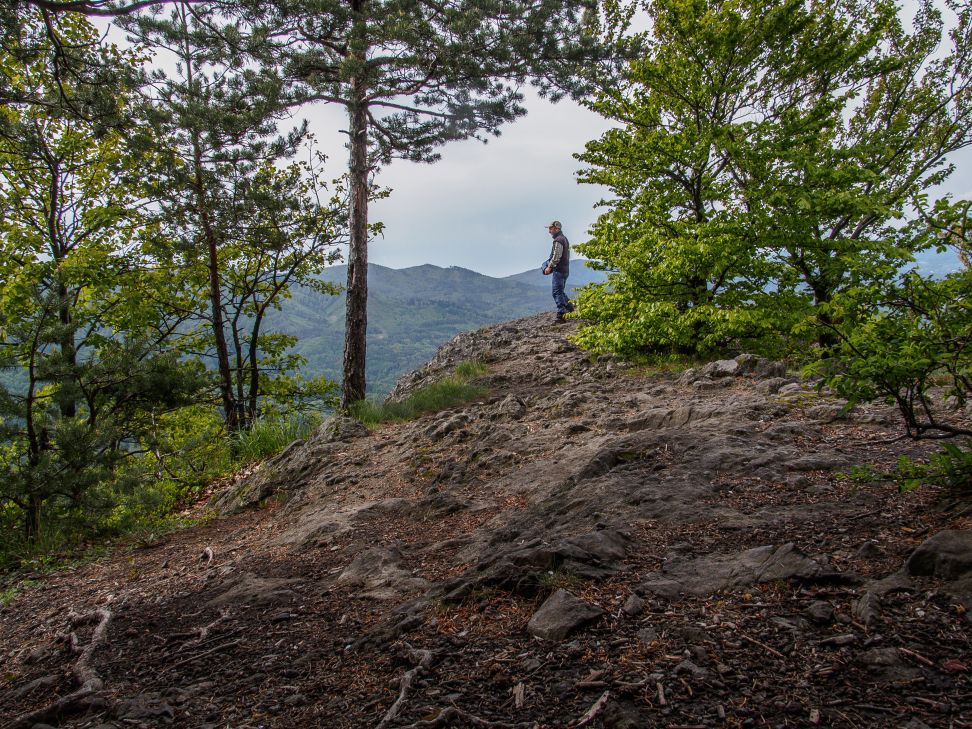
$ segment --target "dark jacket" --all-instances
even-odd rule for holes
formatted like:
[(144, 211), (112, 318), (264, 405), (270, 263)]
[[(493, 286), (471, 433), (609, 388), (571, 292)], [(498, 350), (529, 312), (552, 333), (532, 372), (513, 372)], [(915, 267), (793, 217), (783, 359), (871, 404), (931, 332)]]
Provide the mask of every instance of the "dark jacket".
[(548, 264), (552, 268), (566, 277), (569, 273), (569, 261), (570, 255), (569, 242), (565, 235), (559, 230), (553, 237), (552, 248)]

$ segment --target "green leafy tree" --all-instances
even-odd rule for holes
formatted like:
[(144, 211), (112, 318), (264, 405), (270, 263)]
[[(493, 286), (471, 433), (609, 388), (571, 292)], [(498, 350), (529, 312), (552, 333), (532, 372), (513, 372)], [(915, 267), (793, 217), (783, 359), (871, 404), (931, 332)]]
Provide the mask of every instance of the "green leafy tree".
[[(157, 257), (207, 305), (193, 313), (206, 321), (206, 341), (212, 343), (221, 404), (227, 428), (233, 433), (248, 428), (256, 417), (262, 395), (297, 395), (299, 383), (282, 381), (300, 361), (286, 352), (292, 340), (263, 331), (266, 312), (278, 306), (294, 284), (312, 285), (324, 292), (335, 292), (313, 278), (337, 255), (337, 245), (346, 237), (340, 186), (329, 198), (319, 174), (310, 164), (276, 169), (294, 155), (307, 137), (304, 125), (281, 137), (276, 127), (288, 114), (277, 77), (247, 66), (242, 55), (248, 42), (239, 26), (217, 13), (208, 3), (177, 3), (167, 17), (159, 13), (132, 18), (125, 25), (131, 35), (146, 47), (176, 59), (174, 71), (154, 70), (145, 87), (150, 98), (145, 111), (155, 138), (166, 140), (147, 179), (148, 196), (156, 207)], [(321, 380), (311, 387), (318, 396), (328, 389)], [(276, 371), (276, 382), (267, 377)]]
[[(26, 537), (34, 540), (41, 531), (44, 506), (54, 501), (59, 510), (80, 510), (97, 484), (113, 480), (122, 464), (137, 452), (137, 439), (146, 429), (152, 411), (175, 407), (189, 399), (196, 383), (191, 366), (166, 352), (179, 318), (143, 302), (137, 290), (152, 277), (143, 268), (137, 232), (141, 221), (127, 180), (133, 165), (121, 131), (94, 134), (91, 124), (77, 116), (69, 98), (73, 87), (49, 73), (50, 59), (32, 52), (1, 57), (5, 83), (23, 96), (45, 102), (4, 108), (0, 152), (0, 362), (9, 375), (0, 396), (3, 484), (0, 497), (21, 513)], [(95, 31), (82, 17), (62, 17), (51, 28), (63, 44), (102, 54), (96, 65), (132, 65), (138, 59), (109, 48), (94, 50)]]
[(835, 295), (862, 282), (890, 281), (912, 252), (896, 224), (923, 191), (948, 176), (948, 155), (970, 142), (967, 68), (969, 11), (960, 7), (949, 54), (934, 54), (945, 30), (940, 15), (928, 4), (922, 4), (912, 33), (905, 32), (892, 2), (730, 0), (707, 2), (660, 0), (643, 4), (652, 26), (640, 39), (645, 55), (633, 63), (620, 88), (604, 88), (591, 106), (622, 125), (588, 146), (581, 180), (606, 184), (614, 193), (583, 251), (612, 273), (609, 283), (584, 294), (581, 310), (596, 323), (582, 331), (580, 340), (595, 348), (623, 350), (653, 349), (708, 352), (730, 345), (769, 349), (799, 345), (801, 336), (815, 335), (821, 345), (830, 342)]
[(574, 82), (580, 59), (592, 60), (595, 35), (584, 30), (595, 4), (584, 0), (539, 0), (535, 2), (484, 0), (452, 0), (440, 4), (410, 0), (301, 0), (297, 2), (249, 3), (256, 24), (255, 35), (267, 39), (260, 58), (265, 64), (278, 69), (294, 91), (294, 102), (322, 101), (342, 106), (348, 111), (350, 216), (345, 345), (343, 376), (343, 406), (365, 397), (368, 239), (375, 230), (368, 218), (370, 187), (379, 165), (396, 158), (426, 162), (436, 161), (439, 147), (450, 141), (495, 134), (501, 124), (524, 114), (519, 87), (532, 78), (543, 90), (558, 95)]
[[(784, 111), (777, 122), (757, 130), (739, 162), (760, 236), (787, 267), (786, 286), (795, 284), (812, 295), (816, 340), (823, 347), (833, 343), (834, 298), (844, 291), (871, 283), (892, 282), (922, 244), (899, 221), (916, 216), (925, 192), (942, 183), (953, 170), (949, 156), (972, 143), (972, 106), (970, 102), (972, 9), (967, 3), (946, 3), (956, 14), (953, 27), (947, 31), (941, 11), (930, 0), (919, 3), (911, 31), (907, 31), (894, 5), (863, 5), (856, 13), (865, 13), (867, 33), (838, 45), (855, 51), (837, 62), (838, 75), (811, 56), (813, 66), (802, 72), (784, 100), (776, 102)], [(828, 34), (839, 37), (839, 26)]]
[(581, 310), (595, 323), (581, 331), (580, 341), (596, 350), (633, 351), (649, 348), (708, 353), (736, 340), (755, 340), (787, 323), (785, 311), (766, 306), (768, 283), (780, 275), (780, 267), (769, 258), (751, 228), (746, 195), (735, 174), (731, 152), (751, 121), (771, 114), (763, 105), (787, 83), (777, 71), (790, 51), (817, 40), (811, 17), (800, 2), (749, 0), (705, 3), (661, 0), (644, 4), (652, 29), (636, 38), (642, 52), (619, 81), (607, 84), (589, 104), (594, 111), (621, 124), (590, 144), (579, 158), (590, 166), (580, 173), (581, 182), (605, 185), (612, 195), (581, 251), (610, 273), (608, 284), (590, 288), (580, 297)]
[[(834, 342), (827, 360), (816, 367), (839, 393), (853, 402), (881, 399), (897, 406), (908, 434), (912, 438), (943, 438), (972, 435), (972, 428), (961, 417), (961, 408), (972, 396), (972, 269), (968, 264), (972, 246), (972, 203), (963, 200), (955, 204), (944, 198), (929, 212), (904, 229), (918, 247), (936, 246), (953, 248), (965, 263), (960, 269), (936, 280), (909, 269), (895, 281), (850, 287), (835, 298), (834, 305), (840, 315), (830, 327)], [(941, 389), (952, 398), (957, 408), (951, 411), (940, 408), (931, 392)]]

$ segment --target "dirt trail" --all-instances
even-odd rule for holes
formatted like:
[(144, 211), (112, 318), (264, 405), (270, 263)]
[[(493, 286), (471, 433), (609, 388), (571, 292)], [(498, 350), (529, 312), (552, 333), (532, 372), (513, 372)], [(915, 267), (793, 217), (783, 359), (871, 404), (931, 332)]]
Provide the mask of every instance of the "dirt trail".
[(472, 359), (488, 365), (482, 401), (369, 433), (339, 420), (242, 481), (219, 502), (225, 516), (81, 568), (45, 577), (0, 612), (0, 725), (87, 727), (406, 727), (432, 726), (649, 727), (972, 727), (972, 688), (969, 614), (972, 573), (959, 568), (924, 577), (904, 568), (909, 555), (931, 536), (955, 534), (960, 546), (972, 527), (969, 505), (949, 502), (931, 487), (900, 495), (892, 484), (857, 484), (836, 474), (864, 464), (886, 469), (903, 452), (919, 457), (927, 446), (899, 441), (894, 413), (877, 406), (850, 411), (768, 362), (745, 356), (677, 375), (649, 374), (610, 358), (594, 358), (566, 341), (574, 325), (553, 326), (540, 316), (458, 336), (423, 370), (403, 379), (400, 396)]

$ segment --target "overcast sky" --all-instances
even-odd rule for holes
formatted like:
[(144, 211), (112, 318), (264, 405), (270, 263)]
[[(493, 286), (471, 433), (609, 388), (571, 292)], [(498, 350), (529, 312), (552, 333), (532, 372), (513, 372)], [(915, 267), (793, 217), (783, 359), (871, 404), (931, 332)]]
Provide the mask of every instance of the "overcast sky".
[[(598, 214), (593, 205), (604, 195), (604, 188), (576, 183), (576, 172), (582, 165), (572, 156), (609, 127), (607, 121), (569, 100), (553, 104), (532, 94), (528, 96), (528, 115), (502, 128), (502, 135), (485, 143), (473, 140), (451, 143), (441, 148), (442, 160), (430, 165), (396, 160), (380, 172), (376, 183), (393, 189), (389, 198), (371, 204), (370, 220), (385, 223), (385, 233), (369, 246), (369, 262), (397, 268), (430, 263), (441, 267), (459, 266), (494, 276), (504, 276), (535, 268), (549, 254), (550, 238), (545, 226), (553, 219), (560, 220), (571, 243), (580, 242)], [(342, 144), (345, 137), (334, 132), (348, 126), (340, 108), (317, 108), (306, 114), (335, 175), (348, 158)]]
[[(528, 99), (528, 115), (504, 127), (502, 135), (486, 144), (471, 140), (442, 146), (442, 160), (430, 166), (397, 160), (380, 172), (377, 183), (393, 189), (390, 198), (372, 204), (370, 218), (385, 223), (385, 234), (371, 242), (369, 261), (397, 269), (427, 263), (443, 267), (458, 266), (493, 276), (504, 276), (536, 268), (549, 252), (549, 237), (545, 226), (553, 219), (561, 220), (571, 244), (583, 242), (598, 214), (594, 204), (609, 193), (604, 188), (576, 183), (576, 172), (582, 165), (572, 156), (609, 127), (607, 121), (569, 100), (554, 104), (532, 96)], [(339, 130), (347, 127), (341, 109), (313, 110), (307, 117), (328, 154), (335, 177), (348, 159)], [(972, 198), (972, 149), (966, 149), (954, 158), (957, 169), (944, 188), (957, 197)]]
[[(582, 166), (572, 155), (582, 151), (586, 142), (600, 136), (609, 126), (607, 121), (568, 99), (555, 105), (527, 92), (528, 115), (502, 128), (502, 135), (486, 144), (472, 140), (442, 146), (442, 160), (430, 166), (396, 160), (379, 174), (377, 183), (393, 189), (390, 198), (375, 203), (370, 210), (371, 220), (384, 222), (386, 230), (369, 248), (369, 261), (396, 268), (430, 263), (441, 267), (460, 266), (493, 276), (504, 276), (536, 268), (549, 252), (549, 237), (545, 226), (553, 219), (561, 220), (572, 244), (583, 242), (598, 214), (594, 204), (609, 194), (604, 188), (576, 183), (576, 171)], [(347, 126), (342, 109), (318, 109), (307, 115), (337, 174), (348, 159), (342, 136), (334, 132)], [(972, 199), (972, 149), (966, 149), (952, 159), (957, 169), (943, 188), (958, 198)], [(916, 8), (914, 0), (903, 0), (903, 13), (908, 23)], [(954, 24), (952, 11), (946, 11), (946, 23)]]
[[(396, 269), (429, 263), (439, 266), (459, 266), (494, 276), (504, 276), (536, 268), (549, 252), (549, 236), (545, 228), (552, 219), (560, 220), (572, 244), (583, 242), (598, 214), (595, 202), (609, 194), (605, 189), (576, 183), (576, 171), (582, 166), (572, 155), (583, 151), (585, 143), (600, 136), (609, 127), (607, 121), (570, 100), (552, 104), (527, 91), (528, 115), (502, 128), (502, 135), (486, 144), (473, 140), (442, 146), (442, 160), (429, 166), (397, 160), (380, 172), (376, 183), (393, 190), (389, 198), (372, 204), (369, 218), (385, 223), (385, 233), (373, 241), (369, 249), (369, 261)], [(321, 150), (328, 154), (330, 173), (335, 177), (347, 170), (346, 137), (339, 131), (348, 127), (343, 107), (324, 105), (300, 112), (310, 123)], [(957, 197), (972, 198), (972, 149), (965, 150), (953, 160), (958, 168), (944, 188)], [(905, 0), (906, 16), (913, 11), (913, 0)]]

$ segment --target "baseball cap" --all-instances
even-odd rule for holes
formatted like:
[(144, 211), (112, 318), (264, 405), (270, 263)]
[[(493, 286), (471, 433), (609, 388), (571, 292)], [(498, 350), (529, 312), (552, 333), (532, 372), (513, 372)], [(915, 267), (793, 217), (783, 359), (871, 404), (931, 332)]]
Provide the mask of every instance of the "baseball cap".
[(553, 221), (549, 223), (547, 227), (553, 227), (562, 228), (561, 222), (557, 220), (553, 220)]

